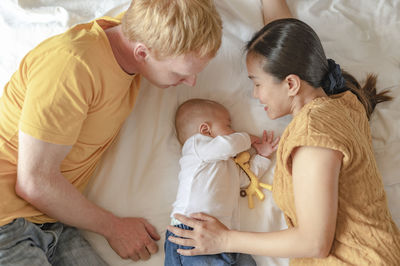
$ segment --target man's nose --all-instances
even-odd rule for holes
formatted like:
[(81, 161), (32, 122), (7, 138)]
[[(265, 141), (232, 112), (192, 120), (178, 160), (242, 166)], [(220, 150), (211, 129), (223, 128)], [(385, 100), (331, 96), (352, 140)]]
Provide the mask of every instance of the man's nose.
[(191, 75), (193, 76), (190, 76), (182, 80), (182, 83), (193, 87), (196, 83), (196, 79), (197, 79), (196, 75)]

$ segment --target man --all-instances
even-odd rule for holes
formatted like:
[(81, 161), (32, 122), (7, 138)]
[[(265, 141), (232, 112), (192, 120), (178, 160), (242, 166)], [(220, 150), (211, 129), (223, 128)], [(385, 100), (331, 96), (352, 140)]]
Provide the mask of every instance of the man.
[(159, 236), (154, 227), (142, 218), (117, 216), (88, 201), (81, 193), (87, 183), (104, 151), (110, 146), (133, 107), (139, 90), (141, 76), (160, 88), (165, 88), (183, 83), (191, 86), (195, 85), (197, 75), (215, 55), (221, 43), (222, 24), (212, 0), (134, 0), (122, 19), (105, 17), (86, 24), (77, 25), (64, 33), (45, 40), (25, 56), (19, 68), (6, 85), (0, 101), (0, 265), (102, 265), (106, 264), (93, 250), (76, 228), (92, 231), (103, 235), (112, 247), (122, 258), (147, 259), (158, 250), (157, 241)]

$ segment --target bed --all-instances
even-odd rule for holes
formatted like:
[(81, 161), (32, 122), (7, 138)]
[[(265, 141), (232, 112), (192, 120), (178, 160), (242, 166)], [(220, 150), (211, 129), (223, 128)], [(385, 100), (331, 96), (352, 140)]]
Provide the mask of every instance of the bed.
[[(176, 138), (173, 123), (174, 112), (179, 104), (187, 99), (196, 97), (213, 99), (225, 105), (230, 111), (234, 128), (258, 135), (265, 129), (281, 133), (291, 118), (286, 117), (273, 121), (268, 119), (261, 105), (252, 96), (252, 83), (247, 77), (244, 59), (244, 43), (263, 25), (260, 0), (215, 0), (224, 24), (222, 46), (218, 54), (198, 77), (197, 85), (192, 88), (183, 85), (163, 90), (155, 87), (143, 80), (141, 90), (134, 110), (126, 121), (116, 141), (103, 157), (85, 193), (90, 200), (120, 216), (143, 216), (156, 227), (162, 238), (159, 242), (160, 251), (148, 261), (135, 262), (121, 259), (110, 247), (104, 237), (88, 232), (83, 232), (86, 238), (110, 265), (163, 265), (163, 244), (166, 227), (170, 221), (169, 215), (177, 188), (178, 180), (180, 146)], [(320, 36), (328, 57), (333, 58), (345, 69), (362, 81), (369, 71), (378, 74), (378, 89), (390, 88), (394, 101), (378, 105), (371, 119), (371, 127), (375, 154), (383, 179), (390, 209), (395, 222), (400, 226), (400, 166), (400, 2), (396, 0), (355, 1), (339, 0), (287, 0), (294, 16), (310, 24)], [(25, 54), (36, 45), (49, 36), (60, 33), (76, 23), (85, 22), (104, 15), (114, 16), (127, 8), (130, 0), (0, 0), (0, 87), (3, 88)], [(286, 228), (281, 212), (276, 206), (269, 191), (264, 191), (266, 196), (263, 202), (255, 200), (256, 206), (251, 211), (247, 206), (247, 199), (240, 200), (242, 230), (269, 231)], [(288, 265), (288, 259), (256, 257), (257, 265)], [(261, 180), (266, 183), (272, 183), (273, 168)]]

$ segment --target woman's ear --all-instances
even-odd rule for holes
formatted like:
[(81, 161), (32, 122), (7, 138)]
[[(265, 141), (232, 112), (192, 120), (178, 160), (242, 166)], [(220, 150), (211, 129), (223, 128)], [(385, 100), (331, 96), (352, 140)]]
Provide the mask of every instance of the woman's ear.
[(206, 122), (204, 122), (200, 125), (199, 130), (199, 131), (202, 135), (211, 136), (211, 129), (210, 125)]
[(288, 86), (288, 96), (293, 96), (297, 95), (300, 89), (301, 85), (301, 80), (298, 75), (293, 74), (289, 74), (285, 79), (286, 82)]

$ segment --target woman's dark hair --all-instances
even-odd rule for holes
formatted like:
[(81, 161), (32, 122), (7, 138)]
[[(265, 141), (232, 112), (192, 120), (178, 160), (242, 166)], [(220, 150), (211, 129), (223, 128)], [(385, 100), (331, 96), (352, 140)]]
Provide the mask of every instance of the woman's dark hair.
[(387, 95), (388, 89), (377, 94), (376, 87), (376, 75), (368, 74), (365, 84), (362, 87), (353, 76), (346, 72), (341, 70), (339, 65), (332, 60), (326, 58), (322, 45), (319, 38), (312, 28), (305, 23), (297, 19), (291, 18), (274, 20), (265, 26), (253, 36), (246, 46), (247, 54), (261, 56), (265, 58), (263, 68), (265, 72), (269, 73), (281, 81), (291, 74), (295, 74), (315, 88), (322, 87), (327, 95), (331, 95), (340, 93), (349, 90), (356, 95), (365, 108), (368, 119), (378, 103), (393, 99)]

